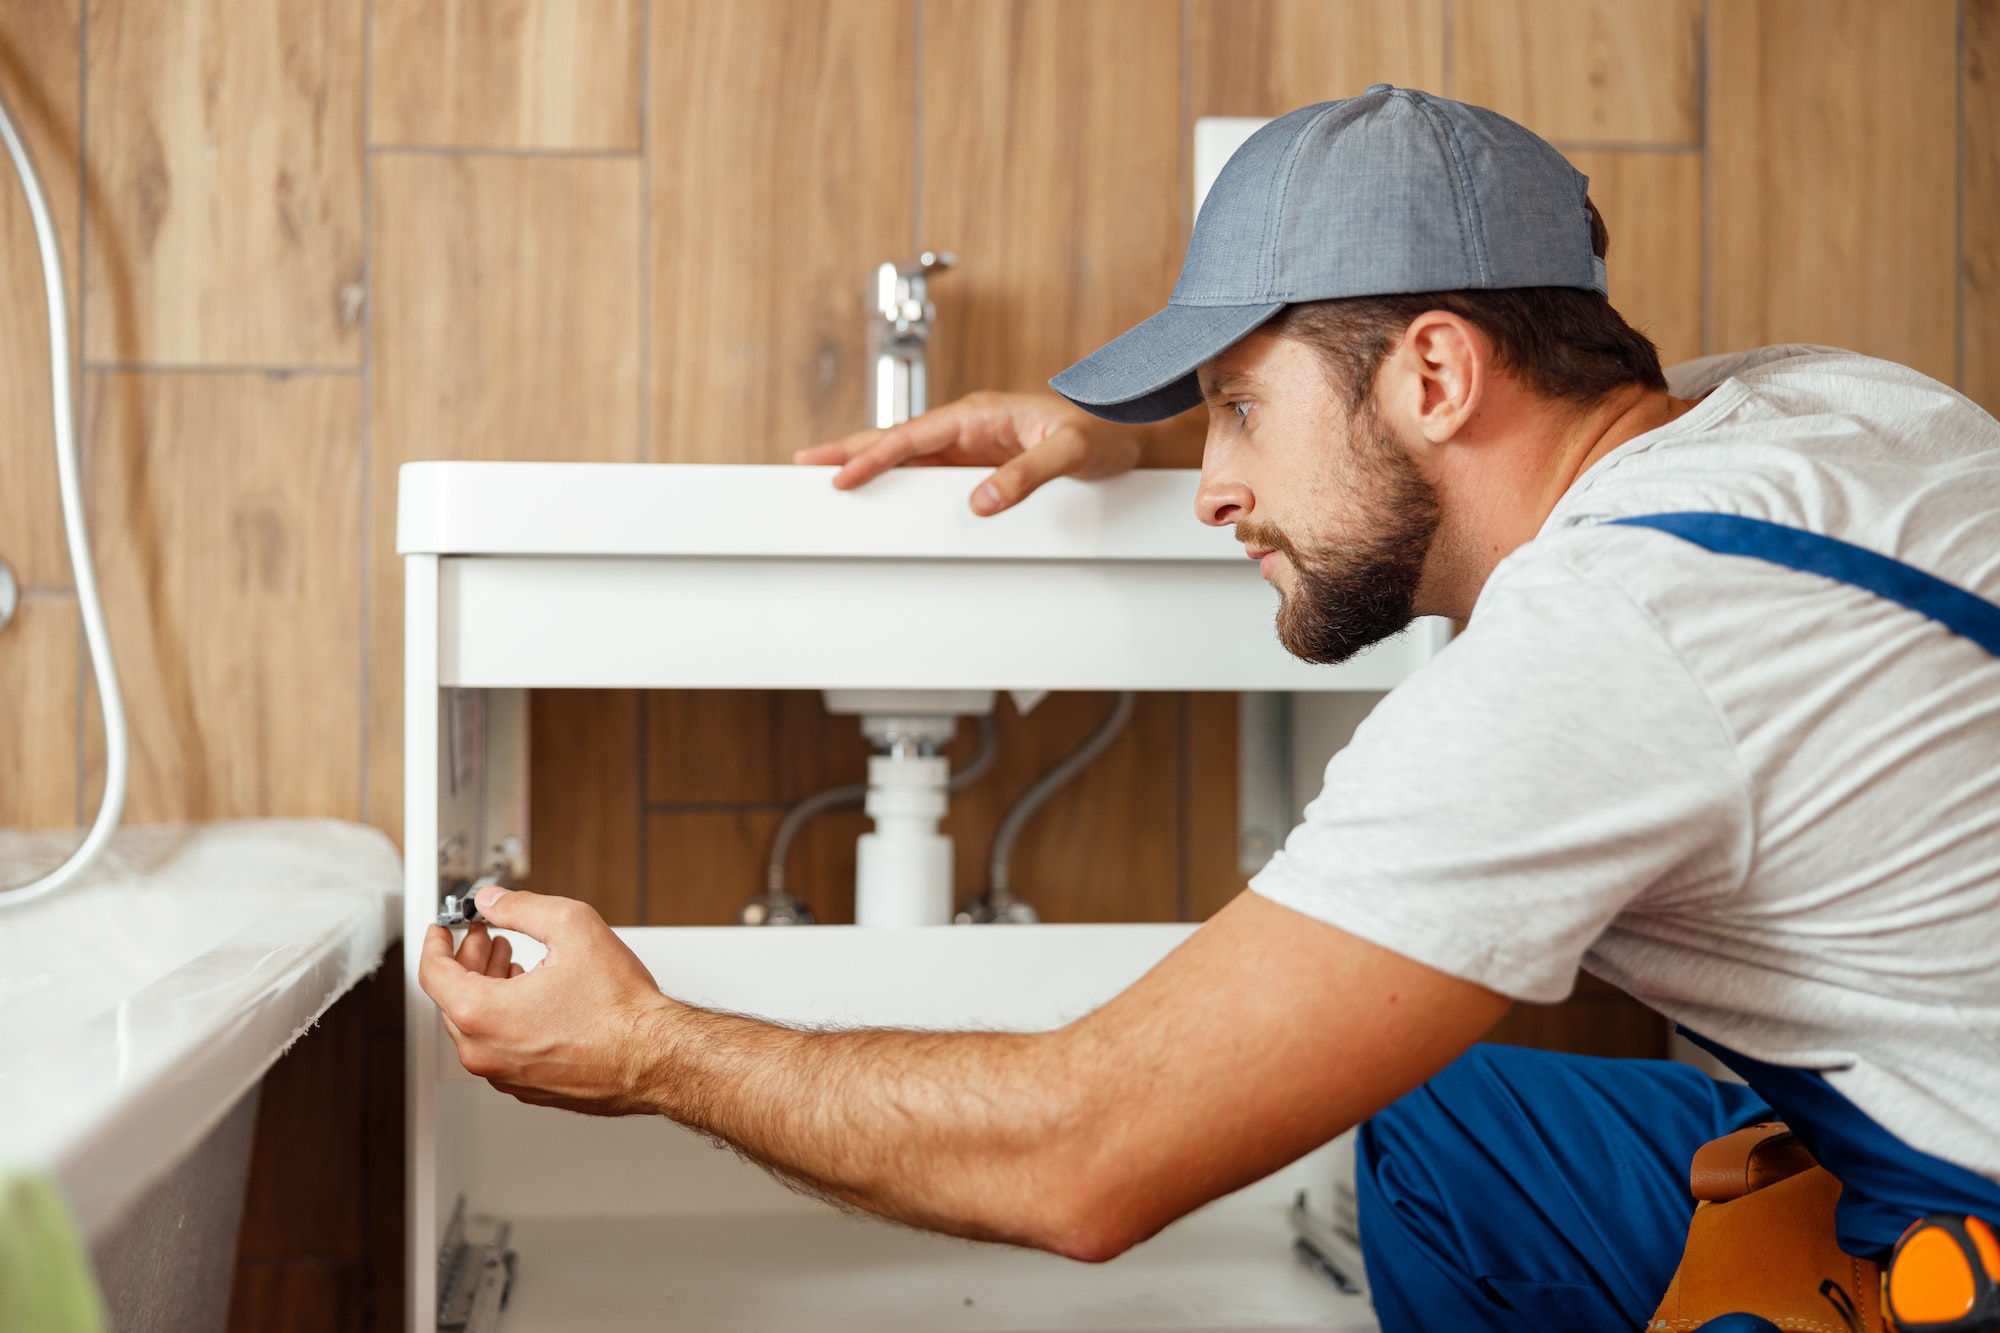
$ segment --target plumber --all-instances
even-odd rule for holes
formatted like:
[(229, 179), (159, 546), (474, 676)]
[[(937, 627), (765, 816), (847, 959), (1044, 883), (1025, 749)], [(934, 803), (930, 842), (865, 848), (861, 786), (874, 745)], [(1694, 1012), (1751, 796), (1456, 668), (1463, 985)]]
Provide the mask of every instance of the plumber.
[[(1327, 768), (1324, 790), (1267, 869), (1152, 972), (1089, 1017), (1047, 1034), (801, 1031), (677, 1003), (584, 903), (489, 889), (481, 912), (550, 946), (546, 962), (523, 975), (502, 940), (431, 930), (421, 971), (468, 1069), (525, 1101), (601, 1114), (658, 1114), (715, 1135), (809, 1191), (916, 1226), (1101, 1262), (1356, 1125), (1360, 1226), (1372, 1297), (1385, 1330), (1680, 1329), (1745, 1310), (1792, 1328), (1882, 1328), (1884, 1290), (1902, 1291), (1904, 1327), (1942, 1327), (1887, 1265), (1905, 1231), (1946, 1214), (1909, 1253), (1969, 1264), (1968, 1300), (1993, 1305), (2000, 1198), (2000, 475), (2000, 424), (1951, 389), (1902, 366), (1820, 346), (1769, 346), (1662, 370), (1654, 347), (1606, 301), (1606, 232), (1580, 177), (1550, 145), (1497, 114), (1383, 85), (1273, 121), (1232, 158), (1203, 207), (1169, 306), (1054, 379), (1060, 396), (986, 394), (801, 454), (851, 487), (903, 462), (998, 464), (971, 504), (995, 514), (1054, 476), (1104, 477), (1135, 464), (1143, 424), (1206, 410), (1199, 520), (1230, 527), (1282, 596), (1277, 633), (1299, 658), (1338, 663), (1428, 614), (1465, 622), (1455, 642), (1381, 704)], [(1598, 1059), (1476, 1044), (1514, 1001), (1561, 1001), (1583, 969), (1652, 1005), (1746, 1081), (1721, 1083), (1685, 1063)]]

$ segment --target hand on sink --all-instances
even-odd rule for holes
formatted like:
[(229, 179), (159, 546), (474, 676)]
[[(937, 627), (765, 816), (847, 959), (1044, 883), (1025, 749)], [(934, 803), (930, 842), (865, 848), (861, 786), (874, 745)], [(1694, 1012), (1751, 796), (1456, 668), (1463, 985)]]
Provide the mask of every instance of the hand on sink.
[(1128, 471), (1140, 460), (1141, 432), (1096, 418), (1052, 393), (1008, 393), (981, 390), (895, 427), (867, 430), (795, 453), (795, 464), (842, 465), (834, 480), (835, 488), (852, 489), (899, 465), (993, 466), (996, 470), (975, 488), (969, 502), (975, 514), (990, 515), (1009, 508), (1049, 480), (1063, 475), (1095, 480)]

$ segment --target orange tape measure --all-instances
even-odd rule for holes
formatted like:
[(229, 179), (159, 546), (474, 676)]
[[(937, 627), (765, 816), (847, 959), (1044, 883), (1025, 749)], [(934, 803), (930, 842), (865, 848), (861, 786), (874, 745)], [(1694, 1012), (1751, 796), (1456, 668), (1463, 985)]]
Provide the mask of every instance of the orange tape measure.
[(1900, 1333), (2000, 1333), (2000, 1242), (1989, 1225), (1977, 1218), (1934, 1213), (1913, 1224), (1898, 1241), (1888, 1267), (1885, 1288), (1887, 1309)]

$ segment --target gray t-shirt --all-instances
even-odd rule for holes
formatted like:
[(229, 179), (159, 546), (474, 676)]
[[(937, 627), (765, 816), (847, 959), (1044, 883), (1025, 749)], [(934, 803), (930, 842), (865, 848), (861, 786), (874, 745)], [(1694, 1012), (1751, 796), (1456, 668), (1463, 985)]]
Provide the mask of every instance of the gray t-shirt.
[(1674, 392), (1707, 398), (1682, 418), (1614, 449), (1570, 487), (1537, 537), (1497, 566), (1462, 636), (1380, 705), (1328, 767), (1323, 791), (1252, 888), (1263, 896), (1509, 997), (1546, 1003), (1566, 996), (1581, 966), (1710, 1039), (1765, 1062), (1823, 1070), (1836, 1088), (1905, 1142), (2000, 1180), (2000, 659), (1920, 615), (1856, 588), (1752, 559), (1718, 556), (1660, 531), (1605, 525), (1607, 518), (1671, 511), (1722, 511), (1810, 529), (1874, 549), (2000, 602), (2000, 423), (1951, 389), (1904, 367), (1832, 349), (1785, 345), (1676, 367)]

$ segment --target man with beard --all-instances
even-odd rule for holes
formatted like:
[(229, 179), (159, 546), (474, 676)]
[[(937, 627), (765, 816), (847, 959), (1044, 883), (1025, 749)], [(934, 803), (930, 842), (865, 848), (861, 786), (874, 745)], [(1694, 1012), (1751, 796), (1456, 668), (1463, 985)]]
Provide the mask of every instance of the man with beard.
[[(972, 505), (993, 514), (1055, 475), (1104, 476), (1134, 465), (1148, 424), (1207, 409), (1199, 518), (1234, 530), (1283, 596), (1278, 632), (1299, 657), (1339, 662), (1426, 613), (1464, 619), (1467, 629), (1363, 724), (1283, 850), (1240, 896), (1126, 994), (1055, 1034), (801, 1032), (677, 1004), (585, 906), (528, 893), (481, 895), (485, 916), (550, 942), (565, 964), (517, 977), (503, 942), (431, 932), (423, 970), (468, 1068), (525, 1099), (602, 1113), (654, 1113), (699, 1126), (824, 1195), (919, 1226), (1102, 1260), (1357, 1124), (1361, 1234), (1378, 1315), (1393, 1330), (1688, 1328), (1721, 1311), (1690, 1306), (1707, 1261), (1662, 1304), (1696, 1215), (1687, 1166), (1703, 1143), (1781, 1117), (1797, 1136), (1778, 1167), (1745, 1165), (1779, 1140), (1759, 1130), (1715, 1207), (1753, 1202), (1764, 1179), (1838, 1179), (1811, 1226), (1738, 1226), (1733, 1294), (1792, 1328), (1880, 1327), (1879, 1261), (1919, 1217), (2000, 1217), (2000, 606), (2000, 424), (1946, 387), (1904, 368), (1825, 348), (1770, 347), (1662, 371), (1653, 348), (1605, 300), (1605, 231), (1578, 176), (1548, 144), (1488, 111), (1380, 86), (1273, 122), (1231, 160), (1203, 208), (1170, 306), (1052, 381), (1063, 397), (980, 394), (917, 421), (805, 452), (851, 486), (902, 462), (997, 463)], [(1689, 1066), (1474, 1046), (1513, 1000), (1561, 1000), (1582, 967), (1670, 1015), (1749, 1081), (1719, 1084)], [(1760, 1283), (1823, 1238), (1834, 1276), (1774, 1295)]]

